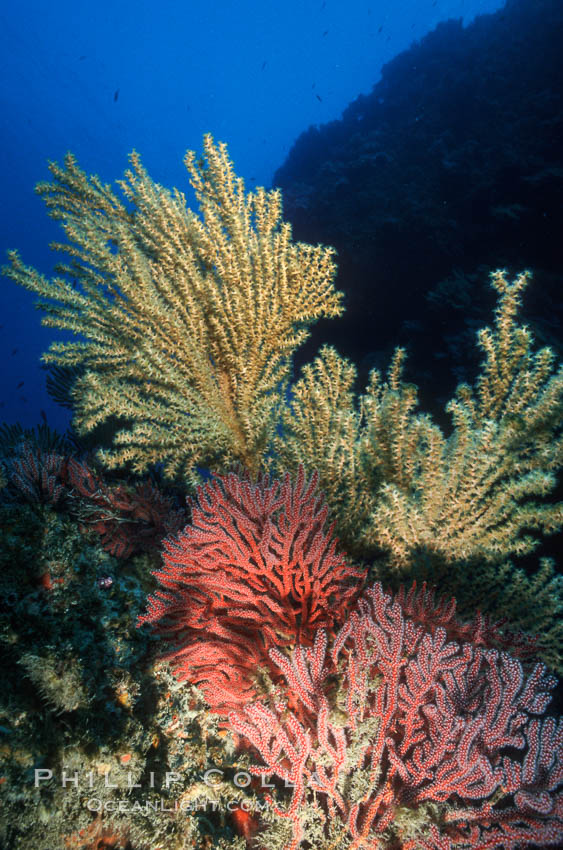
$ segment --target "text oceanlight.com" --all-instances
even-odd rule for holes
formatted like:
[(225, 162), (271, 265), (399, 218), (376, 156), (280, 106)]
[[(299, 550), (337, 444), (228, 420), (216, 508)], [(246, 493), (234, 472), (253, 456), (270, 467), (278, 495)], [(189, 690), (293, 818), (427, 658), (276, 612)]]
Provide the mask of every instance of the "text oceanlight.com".
[(258, 799), (254, 800), (244, 798), (222, 802), (203, 799), (189, 800), (183, 799), (172, 801), (161, 799), (152, 800), (134, 801), (127, 799), (107, 800), (103, 801), (94, 797), (88, 799), (85, 803), (85, 807), (92, 812), (105, 812), (127, 814), (135, 813), (144, 814), (155, 812), (165, 812), (172, 813), (176, 812), (219, 811), (234, 811), (242, 809), (249, 812), (264, 811), (269, 805), (267, 801)]

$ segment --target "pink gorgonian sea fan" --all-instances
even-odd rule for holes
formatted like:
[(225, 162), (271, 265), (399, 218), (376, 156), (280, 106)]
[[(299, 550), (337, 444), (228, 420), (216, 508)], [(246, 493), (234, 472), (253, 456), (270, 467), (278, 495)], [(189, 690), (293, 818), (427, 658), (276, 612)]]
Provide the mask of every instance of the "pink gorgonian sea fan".
[[(267, 775), (281, 795), (266, 797), (274, 812), (287, 823), (285, 850), (312, 846), (311, 837), (356, 850), (371, 847), (383, 850), (521, 850), (532, 845), (563, 847), (563, 719), (545, 715), (556, 681), (539, 662), (526, 672), (521, 662), (508, 653), (449, 638), (447, 623), (432, 630), (406, 613), (404, 593), (393, 598), (378, 583), (364, 592), (334, 637), (320, 628), (311, 647), (296, 646), (291, 658), (273, 646), (269, 655), (286, 680), (272, 705), (257, 701), (228, 716), (230, 724), (257, 756), (250, 772)], [(424, 595), (406, 605), (423, 613)]]
[(161, 586), (148, 600), (147, 612), (139, 618), (139, 625), (150, 622), (173, 646), (164, 657), (171, 662), (178, 678), (200, 685), (211, 706), (218, 711), (239, 705), (254, 693), (253, 680), (259, 666), (274, 670), (267, 651), (273, 646), (310, 645), (317, 627), (331, 631), (341, 623), (360, 590), (364, 571), (351, 565), (337, 550), (332, 526), (327, 526), (327, 507), (316, 491), (318, 477), (315, 472), (308, 481), (301, 467), (294, 482), (287, 474), (281, 482), (265, 476), (256, 483), (233, 473), (218, 477), (198, 488), (196, 499), (192, 501), (192, 522), (179, 534), (164, 540), (163, 568), (154, 573)]

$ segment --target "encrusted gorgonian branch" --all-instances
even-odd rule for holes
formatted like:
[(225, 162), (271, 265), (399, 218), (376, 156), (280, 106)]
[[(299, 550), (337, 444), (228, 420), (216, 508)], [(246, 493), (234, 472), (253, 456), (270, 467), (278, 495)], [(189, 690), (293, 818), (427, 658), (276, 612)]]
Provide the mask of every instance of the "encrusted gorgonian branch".
[(554, 371), (554, 353), (547, 347), (534, 353), (530, 330), (515, 323), (521, 295), (531, 276), (526, 271), (510, 282), (502, 270), (490, 276), (499, 297), (495, 325), (480, 332), (478, 341), (486, 357), (473, 389), (462, 384), (447, 408), (453, 419), (453, 430), (449, 437), (427, 416), (416, 412), (417, 388), (401, 380), (405, 350), (397, 349), (386, 381), (373, 371), (368, 388), (355, 407), (352, 391), (355, 369), (330, 348), (325, 348), (296, 384), (292, 402), (284, 417), (284, 433), (277, 443), (281, 467), (288, 469), (305, 462), (320, 471), (320, 483), (338, 519), (338, 530), (348, 551), (362, 554), (371, 547), (387, 551), (395, 568), (409, 567), (417, 555), (425, 553), (450, 562), (478, 559), (500, 564), (509, 554), (526, 554), (538, 544), (533, 532), (551, 533), (563, 525), (563, 505), (543, 501), (556, 485), (555, 473), (562, 461), (563, 370)]
[(246, 194), (243, 179), (236, 177), (224, 143), (216, 145), (210, 135), (204, 137), (204, 161), (189, 151), (184, 159), (200, 207), (201, 217), (187, 208), (182, 192), (167, 190), (150, 179), (135, 152), (131, 156), (132, 167), (120, 183), (125, 203), (95, 176), (88, 178), (69, 154), (63, 167), (51, 163), (53, 182), (37, 186), (53, 217), (61, 221), (68, 241), (55, 247), (71, 259), (51, 281), (23, 264), (14, 251), (6, 275), (39, 295), (46, 325), (71, 331), (81, 341), (53, 343), (44, 359), (64, 366), (80, 366), (82, 371), (73, 388), (77, 430), (82, 434), (115, 416), (123, 422), (112, 449), (101, 454), (111, 468), (129, 462), (138, 473), (153, 463), (162, 463), (167, 474), (197, 479), (196, 466), (209, 466), (218, 472), (236, 460), (256, 474), (272, 440), (289, 375), (291, 356), (308, 335), (307, 326), (319, 318), (341, 314), (341, 296), (333, 287), (335, 268), (332, 249), (292, 242), (290, 225), (282, 221), (281, 193), (260, 188)]

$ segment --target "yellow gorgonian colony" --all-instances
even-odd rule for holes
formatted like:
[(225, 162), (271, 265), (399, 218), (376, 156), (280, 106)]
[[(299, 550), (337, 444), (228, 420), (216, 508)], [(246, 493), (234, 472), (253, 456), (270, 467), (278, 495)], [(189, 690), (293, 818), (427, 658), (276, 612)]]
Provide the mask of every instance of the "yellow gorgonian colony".
[(11, 253), (8, 275), (40, 296), (39, 307), (45, 311), (44, 324), (73, 332), (79, 340), (52, 343), (44, 361), (79, 370), (72, 391), (76, 429), (82, 434), (116, 417), (120, 424), (111, 449), (100, 453), (105, 463), (112, 467), (129, 463), (133, 471), (142, 472), (152, 464), (162, 463), (167, 474), (195, 481), (197, 466), (222, 470), (236, 461), (255, 474), (263, 463), (270, 446), (287, 389), (292, 354), (308, 335), (308, 325), (321, 317), (341, 314), (341, 294), (334, 290), (335, 267), (332, 249), (292, 242), (290, 225), (282, 221), (281, 193), (260, 188), (246, 194), (243, 180), (235, 176), (225, 145), (215, 144), (210, 134), (204, 138), (204, 159), (189, 151), (184, 159), (199, 206), (200, 215), (187, 208), (183, 193), (168, 190), (152, 181), (135, 152), (121, 185), (122, 198), (96, 177), (88, 177), (68, 154), (63, 167), (52, 163), (53, 182), (37, 186), (53, 217), (62, 221), (68, 242), (54, 246), (69, 258), (58, 277), (48, 280)]
[(562, 461), (563, 369), (556, 370), (554, 353), (547, 347), (534, 352), (531, 332), (515, 322), (522, 294), (531, 277), (527, 271), (510, 281), (504, 271), (496, 271), (490, 279), (499, 296), (494, 327), (481, 330), (477, 341), (486, 356), (474, 386), (461, 385), (447, 408), (452, 418), (452, 430), (447, 436), (430, 417), (417, 411), (417, 388), (402, 379), (405, 351), (397, 348), (386, 380), (376, 371), (372, 372), (367, 390), (356, 402), (353, 392), (355, 367), (328, 346), (311, 365), (306, 366), (294, 389), (293, 402), (284, 414), (284, 437), (276, 442), (282, 469), (304, 463), (319, 469), (322, 485), (338, 517), (339, 532), (350, 552), (384, 551), (396, 568), (405, 570), (424, 557), (448, 563), (478, 559), (499, 563), (509, 554), (526, 554), (538, 543), (533, 531), (553, 532), (563, 524), (563, 506), (544, 499), (556, 487), (555, 473)]

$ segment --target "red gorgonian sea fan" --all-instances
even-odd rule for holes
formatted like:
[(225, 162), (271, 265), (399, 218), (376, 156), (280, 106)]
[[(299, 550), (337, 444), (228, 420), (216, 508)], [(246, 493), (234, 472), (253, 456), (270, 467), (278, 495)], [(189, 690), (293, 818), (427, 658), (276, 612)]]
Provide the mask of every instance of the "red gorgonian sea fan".
[(110, 485), (88, 465), (73, 458), (68, 458), (66, 478), (74, 501), (75, 511), (82, 529), (94, 529), (100, 536), (100, 542), (105, 551), (118, 558), (127, 558), (135, 553), (157, 551), (164, 536), (175, 533), (186, 523), (186, 512), (175, 508), (172, 500), (162, 492), (156, 484), (149, 480), (138, 481), (131, 485), (121, 483)]
[(316, 492), (318, 477), (315, 473), (308, 482), (302, 466), (293, 484), (288, 473), (281, 482), (264, 477), (255, 484), (235, 474), (217, 477), (197, 490), (197, 497), (192, 503), (192, 522), (177, 536), (164, 540), (163, 569), (154, 573), (162, 587), (148, 600), (148, 612), (139, 618), (139, 624), (152, 623), (174, 646), (164, 657), (170, 661), (178, 678), (199, 685), (212, 708), (220, 713), (243, 704), (254, 695), (254, 679), (260, 666), (275, 671), (267, 651), (273, 646), (309, 645), (318, 627), (331, 631), (341, 622), (352, 601), (357, 597), (364, 571), (354, 567), (337, 550), (331, 526), (327, 528), (327, 507)]
[(20, 447), (17, 455), (8, 465), (10, 482), (28, 501), (55, 505), (64, 494), (68, 457), (53, 451), (48, 451), (26, 439)]
[[(404, 614), (404, 597), (392, 598), (377, 584), (365, 592), (330, 645), (326, 631), (319, 629), (312, 647), (296, 647), (291, 659), (274, 647), (269, 654), (287, 681), (273, 705), (256, 702), (228, 716), (233, 729), (260, 755), (260, 763), (249, 769), (285, 783), (286, 802), (268, 798), (278, 816), (287, 823), (285, 850), (324, 843), (356, 850), (371, 847), (392, 850), (514, 850), (534, 845), (563, 847), (563, 718), (543, 717), (555, 682), (540, 662), (526, 675), (520, 661), (503, 652), (449, 639), (447, 625), (431, 631)], [(296, 713), (291, 706), (299, 700), (307, 710)]]

